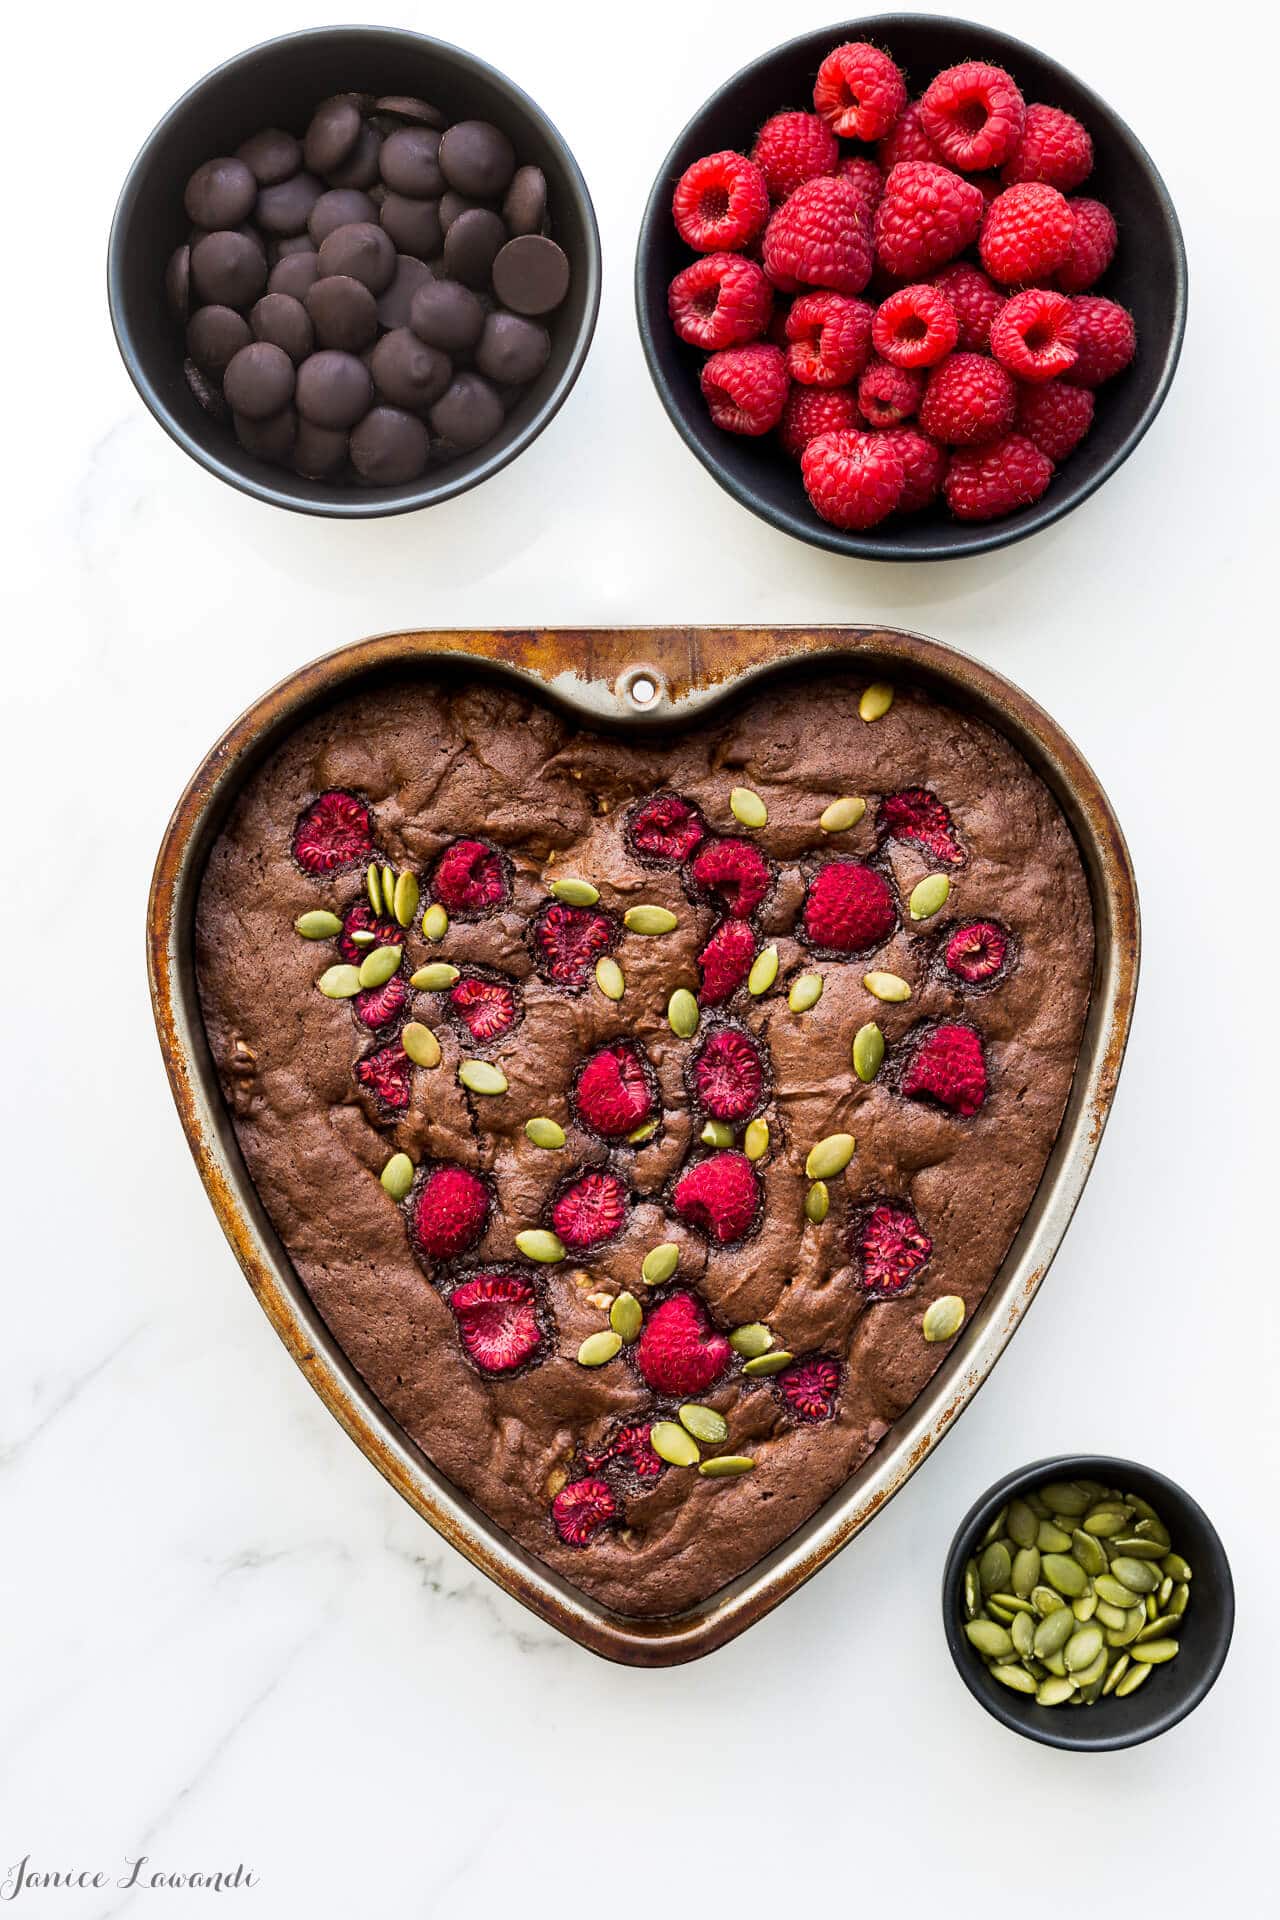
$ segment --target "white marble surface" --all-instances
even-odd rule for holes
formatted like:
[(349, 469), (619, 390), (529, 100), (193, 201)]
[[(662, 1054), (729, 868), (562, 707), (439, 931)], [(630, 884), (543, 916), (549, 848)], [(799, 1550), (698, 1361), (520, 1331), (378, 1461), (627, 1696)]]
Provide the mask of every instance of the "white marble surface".
[[(593, 4), (491, 4), (457, 20), (416, 14), (513, 71), (563, 126), (596, 193), (608, 270), (599, 335), (579, 390), (537, 448), (483, 491), (426, 515), (349, 528), (276, 514), (223, 489), (182, 457), (143, 412), (114, 355), (101, 294), (102, 249), (116, 186), (147, 127), (204, 68), (260, 36), (351, 11), (227, 0), (217, 10), (71, 1), (9, 22), (9, 202), (6, 330), (4, 888), (7, 911), (4, 1326), (0, 1350), (0, 1861), (119, 1874), (139, 1851), (170, 1872), (247, 1863), (258, 1883), (235, 1898), (260, 1915), (578, 1916), (727, 1910), (743, 1894), (776, 1911), (931, 1914), (1016, 1895), (1118, 1919), (1164, 1894), (1177, 1909), (1274, 1910), (1276, 1311), (1272, 1240), (1274, 877), (1274, 380), (1258, 358), (1276, 288), (1264, 61), (1278, 51), (1256, 8), (1225, 0), (1205, 41), (1188, 8), (1032, 1), (975, 7), (1088, 74), (1133, 122), (1165, 171), (1188, 234), (1194, 304), (1183, 369), (1148, 443), (1104, 492), (1052, 533), (985, 561), (908, 569), (840, 562), (769, 532), (726, 500), (677, 442), (646, 382), (631, 317), (629, 256), (645, 189), (674, 129), (729, 69), (822, 13), (652, 0), (631, 25)], [(848, 620), (913, 625), (981, 655), (1033, 691), (1082, 743), (1127, 823), (1145, 900), (1146, 964), (1132, 1051), (1098, 1168), (1042, 1300), (970, 1414), (883, 1517), (817, 1580), (737, 1644), (689, 1670), (632, 1674), (585, 1656), (492, 1589), (405, 1508), (339, 1432), (270, 1335), (203, 1200), (169, 1101), (147, 1007), (141, 923), (150, 866), (171, 799), (222, 726), (269, 683), (320, 650), (403, 624)], [(1182, 1478), (1215, 1515), (1236, 1565), (1238, 1640), (1220, 1686), (1193, 1719), (1148, 1749), (1092, 1760), (1029, 1747), (983, 1716), (956, 1681), (938, 1628), (936, 1582), (949, 1532), (974, 1493), (1013, 1462), (1072, 1446), (1132, 1452)], [(32, 1910), (92, 1916), (194, 1906), (191, 1896), (111, 1889), (22, 1895)], [(1222, 125), (1197, 79), (1206, 47), (1232, 78)]]

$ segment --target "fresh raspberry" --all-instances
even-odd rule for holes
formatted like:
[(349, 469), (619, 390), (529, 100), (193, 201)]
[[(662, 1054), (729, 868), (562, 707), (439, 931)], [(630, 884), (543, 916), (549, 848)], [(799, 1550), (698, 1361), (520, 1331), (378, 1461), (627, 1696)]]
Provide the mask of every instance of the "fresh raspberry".
[(759, 1050), (751, 1036), (739, 1030), (725, 1027), (712, 1034), (695, 1057), (691, 1072), (696, 1097), (703, 1110), (716, 1120), (733, 1123), (743, 1121), (757, 1109), (764, 1086), (764, 1069)]
[(978, 246), (983, 267), (1001, 284), (1016, 286), (1048, 278), (1066, 261), (1071, 251), (1074, 218), (1067, 200), (1055, 187), (1039, 183), (1023, 183), (1003, 190), (985, 211)]
[(653, 1449), (650, 1439), (651, 1427), (647, 1422), (624, 1425), (598, 1454), (584, 1456), (585, 1464), (594, 1470), (613, 1463), (643, 1479), (658, 1478), (666, 1469), (666, 1464)]
[(568, 1483), (554, 1497), (551, 1507), (552, 1520), (559, 1539), (567, 1546), (583, 1549), (616, 1517), (617, 1508), (614, 1496), (606, 1482), (596, 1475)]
[(314, 876), (323, 876), (366, 860), (373, 849), (369, 811), (364, 804), (345, 791), (331, 790), (322, 794), (300, 814), (295, 826), (292, 843), (293, 858), (304, 871)]
[(357, 1060), (353, 1070), (357, 1082), (375, 1095), (387, 1109), (397, 1112), (404, 1111), (410, 1104), (412, 1064), (397, 1040)]
[(1136, 335), (1132, 315), (1116, 303), (1099, 296), (1085, 295), (1072, 301), (1076, 327), (1077, 361), (1066, 377), (1071, 384), (1094, 389), (1126, 368), (1133, 359), (1136, 348)]
[(512, 1371), (530, 1358), (542, 1344), (533, 1289), (525, 1279), (505, 1274), (481, 1274), (453, 1288), (447, 1303), (455, 1318), (463, 1348), (475, 1364), (485, 1373), (498, 1374)]
[(1003, 929), (991, 922), (977, 921), (960, 926), (950, 935), (945, 948), (945, 965), (949, 971), (969, 984), (982, 984), (995, 977), (1003, 967), (1008, 947), (1008, 938)]
[(842, 429), (856, 429), (862, 424), (855, 394), (851, 388), (822, 388), (797, 384), (792, 387), (778, 429), (781, 446), (791, 458), (798, 460), (809, 442), (821, 434)]
[(401, 975), (397, 974), (380, 987), (362, 991), (353, 997), (352, 1006), (354, 1017), (370, 1031), (377, 1031), (395, 1020), (403, 1008), (408, 997), (408, 989)]
[(878, 524), (898, 507), (905, 485), (905, 474), (900, 454), (885, 436), (850, 430), (826, 434), (809, 443), (801, 457), (801, 473), (808, 499), (822, 519), (842, 529), (864, 530)]
[(891, 57), (868, 43), (854, 42), (838, 46), (823, 61), (818, 70), (814, 90), (814, 108), (838, 136), (876, 142), (888, 134), (907, 100), (906, 86), (901, 73)]
[(839, 159), (838, 143), (830, 128), (818, 115), (797, 111), (786, 111), (772, 116), (759, 130), (750, 157), (764, 176), (773, 202), (780, 203), (799, 187), (814, 178), (833, 173)]
[(857, 399), (862, 415), (873, 428), (895, 427), (916, 413), (923, 393), (926, 377), (924, 372), (898, 368), (879, 358), (873, 358), (858, 383)]
[(914, 1212), (904, 1204), (881, 1202), (871, 1207), (863, 1216), (856, 1230), (854, 1250), (865, 1292), (879, 1296), (891, 1296), (901, 1292), (925, 1265), (932, 1251), (932, 1240), (923, 1230)]
[(987, 1077), (981, 1041), (973, 1027), (960, 1024), (942, 1024), (930, 1031), (918, 1047), (902, 1081), (902, 1092), (907, 1098), (934, 1102), (950, 1112), (964, 1116), (975, 1115), (986, 1101)]
[(1027, 289), (1010, 297), (992, 323), (990, 333), (990, 352), (1006, 369), (1024, 382), (1039, 383), (1058, 377), (1075, 364), (1077, 356), (1075, 341), (1076, 328), (1071, 300), (1066, 295), (1046, 289)]
[(885, 430), (904, 466), (904, 490), (898, 504), (898, 512), (912, 512), (920, 510), (934, 501), (940, 492), (947, 463), (947, 452), (940, 445), (915, 429), (904, 427)]
[(502, 1036), (514, 1025), (517, 1015), (516, 993), (508, 983), (475, 976), (466, 976), (455, 983), (449, 994), (450, 1008), (464, 1024), (475, 1042), (486, 1042)]
[(958, 320), (954, 307), (945, 292), (931, 284), (917, 284), (901, 289), (888, 297), (876, 310), (872, 326), (872, 337), (876, 352), (886, 361), (903, 368), (929, 367), (937, 364), (957, 345)]
[(618, 1138), (628, 1134), (648, 1120), (654, 1112), (655, 1104), (644, 1062), (635, 1046), (626, 1040), (598, 1049), (582, 1066), (576, 1082), (576, 1103), (580, 1119), (587, 1128), (606, 1138)]
[(978, 188), (949, 169), (924, 161), (899, 162), (890, 172), (875, 216), (874, 241), (877, 260), (887, 273), (912, 281), (955, 258), (977, 238), (986, 204)]
[(747, 922), (731, 918), (719, 923), (697, 959), (701, 977), (700, 1002), (705, 1007), (718, 1006), (731, 998), (746, 980), (755, 957), (757, 939)]
[[(359, 966), (361, 962), (375, 946), (405, 944), (405, 930), (392, 920), (382, 916), (375, 916), (367, 900), (359, 899), (344, 913), (342, 930), (337, 941), (339, 951), (348, 964)], [(352, 936), (358, 932), (368, 932), (374, 936), (370, 942), (357, 942)]]
[(809, 942), (816, 947), (842, 953), (866, 952), (889, 938), (898, 921), (891, 891), (883, 875), (855, 860), (838, 860), (822, 865), (809, 884), (803, 908), (804, 933)]
[(673, 216), (678, 232), (687, 245), (697, 252), (732, 252), (746, 245), (763, 229), (769, 214), (769, 186), (759, 167), (738, 152), (724, 151), (696, 160), (679, 179), (673, 197)]
[(732, 918), (748, 919), (764, 899), (771, 884), (771, 871), (765, 856), (750, 843), (734, 837), (711, 842), (699, 852), (690, 869), (691, 877), (698, 888), (718, 898)]
[(651, 862), (676, 865), (688, 860), (705, 835), (705, 828), (697, 809), (692, 803), (673, 793), (661, 792), (640, 803), (629, 816), (627, 830), (633, 848)]
[(793, 379), (807, 386), (843, 387), (858, 377), (866, 365), (870, 352), (873, 310), (868, 302), (829, 292), (819, 292), (798, 297), (789, 310), (785, 329), (788, 346), (788, 366)]
[(591, 981), (597, 959), (608, 951), (613, 939), (613, 926), (607, 916), (590, 908), (565, 906), (556, 902), (545, 909), (534, 926), (534, 939), (541, 969), (553, 984), (572, 990), (580, 990)]
[(1086, 180), (1093, 166), (1093, 149), (1090, 135), (1081, 122), (1064, 110), (1034, 102), (1026, 108), (1021, 140), (1004, 164), (1001, 179), (1006, 186), (1024, 182), (1044, 182), (1066, 193), (1073, 192)]
[(884, 171), (875, 160), (863, 155), (852, 155), (841, 160), (836, 172), (855, 186), (862, 200), (868, 231), (884, 189), (885, 177)]
[(1055, 380), (1020, 389), (1016, 431), (1029, 440), (1053, 462), (1059, 463), (1068, 457), (1086, 436), (1092, 424), (1095, 407), (1094, 394), (1090, 389), (1074, 386), (1064, 381)]
[(633, 1351), (635, 1363), (643, 1379), (657, 1393), (680, 1398), (704, 1392), (727, 1370), (733, 1355), (727, 1339), (711, 1327), (702, 1303), (691, 1293), (680, 1290), (660, 1302), (648, 1313)]
[(840, 1367), (836, 1360), (826, 1355), (813, 1355), (799, 1358), (773, 1377), (773, 1384), (792, 1414), (805, 1423), (819, 1424), (833, 1416), (840, 1383)]
[(819, 287), (851, 295), (861, 294), (870, 277), (873, 262), (869, 223), (863, 196), (856, 185), (840, 176), (826, 176), (805, 182), (774, 212), (764, 235), (763, 260), (766, 275), (785, 293), (803, 286)]
[(751, 1229), (760, 1206), (761, 1189), (752, 1165), (741, 1152), (725, 1151), (714, 1154), (688, 1169), (676, 1182), (671, 1195), (673, 1209), (684, 1222), (709, 1234), (718, 1244), (725, 1245), (741, 1240)]
[(1017, 85), (1007, 72), (989, 63), (971, 60), (940, 72), (925, 90), (920, 103), (922, 127), (948, 163), (968, 173), (1001, 166), (1016, 149), (1022, 136), (1026, 117), (1025, 101)]
[(953, 867), (963, 866), (966, 857), (957, 837), (949, 811), (933, 792), (923, 787), (913, 787), (885, 797), (877, 809), (876, 824), (878, 837), (905, 841), (920, 847), (939, 863)]
[(417, 1244), (424, 1253), (435, 1258), (452, 1258), (466, 1252), (480, 1240), (486, 1228), (490, 1206), (489, 1190), (477, 1175), (459, 1166), (448, 1164), (433, 1169), (420, 1190), (411, 1215), (412, 1232)]
[(982, 352), (987, 350), (990, 324), (1004, 303), (1005, 296), (981, 269), (966, 261), (957, 261), (940, 270), (933, 278), (933, 284), (943, 290), (951, 301), (957, 315), (958, 327), (957, 348), (965, 352)]
[(787, 395), (789, 383), (785, 356), (778, 347), (759, 342), (714, 353), (701, 368), (700, 384), (714, 424), (723, 430), (751, 437), (763, 435), (778, 423)]
[(1047, 488), (1053, 473), (1053, 463), (1028, 439), (1013, 433), (993, 443), (954, 453), (944, 480), (944, 495), (953, 514), (961, 520), (987, 521), (1039, 500)]
[(668, 311), (677, 336), (687, 343), (711, 352), (758, 339), (766, 329), (772, 308), (772, 289), (761, 268), (755, 262), (732, 253), (722, 252), (703, 256), (677, 274), (669, 286)]
[(554, 1230), (566, 1247), (581, 1249), (595, 1246), (611, 1238), (622, 1226), (626, 1214), (627, 1191), (622, 1181), (614, 1174), (591, 1171), (577, 1178), (559, 1195), (552, 1208), (551, 1217)]
[(1099, 201), (1076, 197), (1068, 202), (1073, 216), (1071, 247), (1067, 257), (1056, 271), (1055, 285), (1066, 294), (1079, 294), (1091, 288), (1110, 266), (1116, 249), (1118, 236), (1116, 222), (1109, 209)]
[(957, 352), (929, 375), (919, 410), (920, 427), (934, 438), (950, 446), (976, 446), (995, 440), (1010, 430), (1016, 414), (1017, 389), (1008, 372), (985, 355)]
[(896, 165), (906, 162), (926, 162), (939, 165), (945, 164), (942, 156), (925, 131), (921, 115), (921, 104), (918, 100), (909, 103), (903, 110), (894, 126), (877, 147), (877, 160), (887, 175)]
[(432, 878), (432, 894), (453, 916), (482, 914), (487, 909), (505, 903), (510, 890), (502, 857), (495, 849), (478, 840), (459, 839), (446, 848), (437, 861)]

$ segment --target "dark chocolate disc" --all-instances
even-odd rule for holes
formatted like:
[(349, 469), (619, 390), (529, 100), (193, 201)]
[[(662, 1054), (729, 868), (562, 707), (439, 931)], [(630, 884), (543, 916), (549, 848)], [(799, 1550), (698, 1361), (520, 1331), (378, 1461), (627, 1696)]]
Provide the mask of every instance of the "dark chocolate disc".
[(279, 346), (296, 365), (314, 349), (314, 331), (312, 321), (301, 300), (282, 292), (268, 292), (254, 306), (250, 315), (250, 325), (255, 338)]
[(334, 429), (348, 429), (363, 416), (372, 402), (373, 388), (371, 377), (364, 363), (352, 354), (340, 351), (323, 350), (315, 353), (302, 363), (297, 372), (296, 403), (299, 413), (314, 425)]
[(232, 419), (237, 438), (245, 451), (274, 464), (286, 464), (290, 460), (298, 427), (298, 419), (293, 406), (287, 406), (279, 412), (265, 419), (255, 419), (233, 412)]
[(400, 254), (409, 255), (425, 260), (435, 258), (441, 251), (443, 236), (438, 201), (422, 200), (387, 192), (379, 210), (379, 221)]
[(475, 293), (456, 281), (434, 278), (416, 291), (410, 306), (410, 326), (425, 343), (452, 355), (471, 350), (480, 339), (485, 319), (485, 310)]
[(253, 335), (249, 324), (240, 313), (225, 305), (211, 304), (198, 309), (192, 316), (186, 331), (186, 347), (191, 359), (206, 373), (220, 378), (235, 355), (251, 342)]
[(253, 135), (238, 148), (236, 156), (250, 168), (259, 186), (279, 184), (298, 171), (303, 163), (301, 144), (293, 135), (278, 128), (267, 128)]
[(405, 410), (387, 406), (374, 406), (351, 433), (349, 452), (352, 464), (364, 480), (374, 485), (401, 485), (417, 477), (426, 469), (429, 445), (427, 431), (421, 420)]
[(378, 218), (378, 210), (368, 195), (356, 189), (344, 188), (326, 190), (317, 200), (308, 217), (307, 230), (312, 244), (318, 248), (328, 236), (342, 226), (357, 223), (375, 223)]
[(549, 360), (551, 343), (548, 331), (535, 321), (512, 313), (497, 312), (487, 315), (474, 361), (479, 372), (500, 385), (523, 384), (537, 377)]
[(473, 288), (488, 287), (495, 258), (506, 241), (506, 229), (499, 215), (489, 210), (473, 209), (459, 215), (450, 226), (444, 238), (443, 261), (445, 273)]
[(445, 182), (437, 158), (442, 138), (434, 129), (423, 126), (406, 126), (395, 131), (382, 143), (379, 165), (382, 180), (392, 191), (413, 198), (437, 199), (444, 190)]
[(380, 325), (386, 328), (408, 327), (413, 297), (419, 288), (433, 279), (431, 269), (423, 262), (411, 256), (397, 256), (396, 272), (389, 286), (379, 297), (377, 303), (377, 315)]
[(319, 250), (320, 276), (341, 275), (359, 280), (375, 295), (383, 292), (390, 284), (396, 269), (396, 250), (388, 234), (375, 222), (357, 222), (338, 228), (326, 238)]
[(439, 208), (442, 230), (446, 233), (450, 227), (462, 213), (477, 209), (493, 210), (491, 203), (485, 201), (469, 198), (449, 189), (442, 196), (439, 203)]
[(221, 156), (204, 163), (189, 177), (184, 194), (184, 206), (189, 219), (208, 231), (238, 227), (249, 215), (257, 200), (258, 184), (252, 171), (241, 159)]
[(503, 218), (510, 234), (514, 236), (541, 233), (546, 216), (547, 206), (547, 184), (541, 169), (534, 165), (525, 165), (517, 169), (507, 190), (501, 209)]
[(296, 253), (315, 252), (315, 244), (305, 230), (299, 234), (270, 240), (268, 251), (269, 262), (273, 265), (282, 259)]
[(446, 391), (452, 376), (452, 364), (444, 353), (425, 344), (408, 328), (400, 327), (384, 334), (370, 355), (369, 366), (380, 396), (392, 405), (417, 413), (422, 412)]
[(412, 122), (436, 129), (443, 129), (447, 123), (444, 113), (429, 103), (416, 97), (401, 95), (386, 95), (375, 100), (373, 108), (376, 112), (393, 116), (400, 120)]
[(234, 413), (250, 420), (262, 420), (279, 413), (292, 399), (295, 382), (294, 366), (287, 353), (277, 345), (266, 341), (254, 341), (240, 349), (228, 364), (223, 379), (224, 394)]
[(491, 439), (505, 418), (502, 402), (493, 386), (480, 375), (464, 371), (456, 376), (446, 391), (430, 410), (430, 423), (435, 432), (455, 450), (468, 451)]
[(209, 232), (191, 248), (191, 279), (196, 298), (202, 303), (216, 303), (239, 308), (250, 306), (265, 289), (267, 274), (266, 256), (259, 242), (234, 230)]
[(313, 250), (297, 252), (281, 258), (271, 270), (268, 281), (268, 292), (286, 294), (302, 301), (319, 276), (318, 254)]
[(497, 253), (492, 265), (492, 282), (495, 295), (508, 308), (522, 315), (539, 315), (551, 312), (562, 303), (569, 288), (570, 270), (567, 255), (555, 241), (541, 235), (529, 234), (509, 240)]
[(359, 105), (351, 95), (338, 95), (322, 103), (316, 110), (308, 126), (303, 145), (305, 165), (311, 172), (327, 175), (343, 164), (353, 152), (363, 127)]
[(228, 410), (219, 383), (203, 372), (191, 358), (186, 358), (183, 365), (184, 377), (193, 397), (204, 412), (218, 421), (225, 420)]
[(378, 132), (365, 124), (351, 154), (341, 167), (331, 170), (326, 177), (333, 188), (370, 191), (379, 180), (379, 155), (382, 142)]
[(295, 472), (304, 477), (316, 479), (330, 478), (341, 471), (348, 457), (348, 433), (344, 430), (321, 427), (303, 418), (299, 418), (292, 454), (292, 464)]
[(312, 207), (324, 190), (324, 183), (308, 172), (299, 172), (284, 181), (261, 189), (258, 193), (254, 218), (264, 232), (279, 237), (304, 234)]
[(174, 250), (167, 265), (165, 275), (165, 292), (170, 311), (174, 318), (184, 324), (190, 311), (190, 245), (184, 244)]
[(378, 333), (377, 304), (373, 295), (363, 283), (346, 274), (319, 278), (304, 296), (304, 305), (313, 325), (317, 346), (356, 353), (371, 345)]
[(515, 153), (511, 141), (503, 131), (486, 120), (466, 120), (451, 126), (440, 140), (439, 163), (448, 185), (461, 194), (482, 199), (499, 198), (510, 184), (515, 167)]

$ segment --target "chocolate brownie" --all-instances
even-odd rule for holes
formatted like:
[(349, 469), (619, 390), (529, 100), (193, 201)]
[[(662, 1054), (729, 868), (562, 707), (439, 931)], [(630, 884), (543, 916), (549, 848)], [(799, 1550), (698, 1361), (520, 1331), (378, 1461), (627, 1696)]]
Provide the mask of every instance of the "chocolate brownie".
[(379, 1401), (452, 1483), (558, 1574), (625, 1616), (669, 1616), (700, 1602), (784, 1540), (863, 1463), (949, 1351), (923, 1334), (925, 1308), (945, 1297), (973, 1314), (1035, 1192), (1064, 1111), (1089, 999), (1095, 945), (1088, 888), (1069, 826), (1042, 781), (992, 728), (904, 684), (878, 719), (860, 717), (864, 683), (842, 674), (780, 682), (663, 739), (599, 733), (504, 685), (441, 672), (355, 692), (299, 727), (245, 787), (211, 853), (197, 908), (197, 968), (206, 1029), (240, 1146), (263, 1202), (318, 1310)]

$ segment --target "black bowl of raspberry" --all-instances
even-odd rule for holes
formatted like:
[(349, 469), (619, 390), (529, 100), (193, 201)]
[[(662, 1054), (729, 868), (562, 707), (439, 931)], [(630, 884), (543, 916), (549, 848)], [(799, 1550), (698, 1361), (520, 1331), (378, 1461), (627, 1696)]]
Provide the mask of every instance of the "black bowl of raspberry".
[[(1185, 326), (1188, 274), (1179, 222), (1157, 168), (1127, 124), (1087, 86), (1043, 53), (990, 28), (946, 18), (890, 13), (820, 29), (772, 50), (734, 76), (692, 117), (658, 172), (641, 225), (634, 276), (639, 330), (652, 379), (677, 431), (720, 486), (771, 525), (810, 543), (854, 557), (917, 562), (993, 551), (1052, 524), (1090, 496), (1134, 450), (1162, 405), (1176, 369)], [(948, 252), (923, 258), (894, 248), (888, 220), (877, 222), (887, 163), (924, 156), (916, 101), (937, 75), (972, 62), (996, 67), (1016, 83), (1010, 100), (987, 98), (973, 118), (1008, 155), (998, 170), (983, 150), (960, 151), (972, 121), (964, 100), (953, 101), (954, 142), (941, 187), (954, 219)], [(697, 227), (697, 175), (684, 189), (681, 235), (672, 212), (677, 188), (697, 161), (730, 152), (752, 157), (761, 128), (781, 114), (791, 116), (762, 162), (770, 209), (761, 213), (759, 180), (743, 169), (726, 201), (739, 226)], [(859, 189), (867, 195), (868, 257), (850, 277), (818, 288), (807, 247), (857, 224), (842, 203)], [(1129, 328), (1137, 340), (1129, 365), (1103, 381), (1086, 364), (1085, 333)], [(882, 70), (842, 75), (829, 56), (851, 42), (887, 52)], [(1079, 367), (1063, 373), (1052, 323), (1069, 304), (1079, 336)], [(708, 346), (678, 336), (670, 305), (672, 281), (694, 268), (676, 296), (682, 330), (697, 334), (699, 310), (717, 315)], [(965, 448), (956, 422), (976, 406), (1003, 437)], [(846, 135), (869, 101), (890, 130), (886, 140)], [(1070, 258), (1044, 273), (1036, 248), (1060, 258), (1067, 234), (1090, 258), (1072, 274)], [(1083, 159), (1054, 149), (1068, 115), (1084, 129)], [(992, 219), (994, 197), (1013, 187), (1034, 216), (1031, 236), (1011, 201)], [(949, 301), (901, 299), (903, 287), (940, 284)], [(1115, 218), (1116, 246), (1101, 272), (1111, 233), (1105, 216), (1081, 211), (1082, 202), (1099, 203)], [(895, 210), (922, 184), (918, 173), (901, 176)], [(836, 525), (816, 512), (810, 493), (847, 523)], [(1042, 136), (1034, 163), (1026, 157), (1033, 124)], [(719, 360), (721, 317), (734, 337)], [(820, 385), (805, 357), (827, 362)], [(911, 364), (914, 338), (930, 364)], [(876, 435), (899, 429), (891, 452)], [(1005, 507), (999, 518), (959, 517)], [(1045, 172), (1065, 181), (1046, 193)], [(1021, 135), (1003, 125), (1021, 114)], [(715, 424), (708, 400), (732, 429)]]

